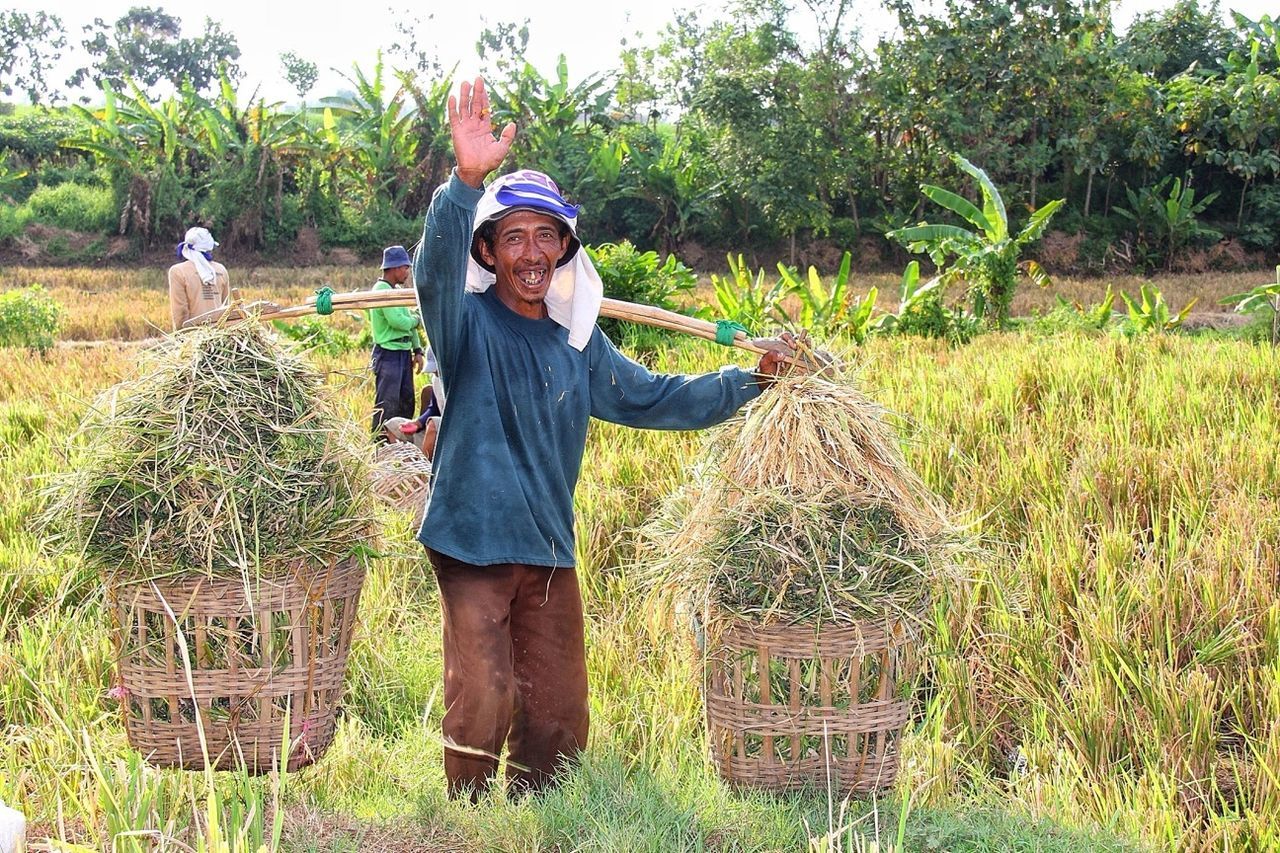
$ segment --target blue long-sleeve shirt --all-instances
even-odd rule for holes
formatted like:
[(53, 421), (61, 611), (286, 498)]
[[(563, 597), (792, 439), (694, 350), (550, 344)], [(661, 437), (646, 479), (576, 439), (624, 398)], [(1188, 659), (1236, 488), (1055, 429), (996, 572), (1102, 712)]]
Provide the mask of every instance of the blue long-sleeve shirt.
[(573, 495), (580, 468), (590, 417), (635, 427), (662, 429), (699, 429), (724, 421), (761, 392), (752, 374), (734, 366), (700, 376), (656, 375), (626, 356), (596, 327), (584, 352), (567, 344), (567, 330), (548, 318), (533, 320), (512, 312), (497, 298), (495, 286), (482, 293), (464, 292), (475, 207), (483, 193), (454, 177), (433, 196), (414, 263), (414, 275), (424, 326), (438, 361), (447, 399), (434, 456), (435, 481), (418, 540), (431, 549), (475, 566), (511, 563), (559, 567), (574, 566)]

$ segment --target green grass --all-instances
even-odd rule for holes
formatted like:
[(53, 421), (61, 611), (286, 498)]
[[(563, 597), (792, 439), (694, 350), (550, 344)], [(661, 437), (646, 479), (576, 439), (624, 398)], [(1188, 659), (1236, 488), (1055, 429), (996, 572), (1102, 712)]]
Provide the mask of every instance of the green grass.
[[(285, 850), (1040, 850), (1152, 848), (1269, 849), (1280, 841), (1280, 538), (1280, 389), (1274, 352), (1240, 342), (1172, 336), (1139, 341), (1068, 333), (986, 335), (961, 350), (912, 339), (878, 341), (858, 353), (861, 382), (872, 395), (904, 415), (907, 456), (987, 547), (936, 605), (930, 655), (919, 684), (920, 708), (905, 743), (900, 785), (876, 802), (831, 803), (822, 792), (786, 797), (738, 793), (722, 784), (706, 761), (697, 654), (670, 611), (640, 594), (630, 532), (681, 479), (700, 437), (593, 425), (577, 500), (593, 713), (590, 750), (563, 788), (542, 798), (464, 807), (445, 801), (441, 766), (439, 626), (434, 583), (402, 516), (387, 516), (395, 535), (368, 579), (349, 671), (346, 711), (333, 748), (319, 765), (289, 777), (277, 794), (268, 778), (249, 781), (221, 773), (215, 784), (220, 825), (241, 830), (251, 823), (230, 808), (238, 800), (283, 813)], [(210, 788), (203, 776), (131, 766), (109, 690), (112, 650), (98, 585), (74, 560), (51, 562), (40, 554), (29, 530), (40, 475), (59, 467), (58, 439), (97, 391), (121, 377), (135, 358), (131, 349), (57, 349), (47, 360), (6, 357), (0, 367), (0, 797), (25, 809), (36, 832), (109, 850), (108, 826), (157, 829), (195, 845)], [(361, 417), (371, 398), (359, 353), (329, 364), (351, 416)], [(690, 342), (654, 356), (662, 369), (707, 369), (727, 353)]]

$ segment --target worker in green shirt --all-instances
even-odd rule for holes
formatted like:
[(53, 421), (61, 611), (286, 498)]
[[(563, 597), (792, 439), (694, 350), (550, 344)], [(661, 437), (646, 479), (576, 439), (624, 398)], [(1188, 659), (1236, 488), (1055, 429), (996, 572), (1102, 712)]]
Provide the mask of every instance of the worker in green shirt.
[[(410, 419), (414, 418), (414, 372), (423, 366), (423, 341), (420, 329), (420, 320), (416, 313), (404, 307), (389, 307), (369, 310), (373, 341), (371, 368), (375, 377), (375, 396), (372, 426), (375, 437), (384, 439), (383, 423), (390, 418), (401, 417)], [(411, 279), (411, 259), (404, 246), (396, 245), (384, 249), (381, 278), (373, 287), (374, 291), (400, 287)]]

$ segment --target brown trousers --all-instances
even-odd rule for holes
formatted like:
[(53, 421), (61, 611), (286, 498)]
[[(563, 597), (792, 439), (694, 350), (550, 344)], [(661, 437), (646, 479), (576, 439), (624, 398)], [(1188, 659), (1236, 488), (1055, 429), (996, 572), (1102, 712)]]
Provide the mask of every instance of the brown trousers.
[(586, 746), (589, 724), (582, 601), (574, 569), (511, 564), (474, 566), (428, 550), (440, 590), (443, 624), (445, 769), (450, 797), (469, 795), (474, 801), (495, 777), (504, 741), (508, 747), (507, 776), (511, 790), (536, 790), (555, 782), (557, 772)]

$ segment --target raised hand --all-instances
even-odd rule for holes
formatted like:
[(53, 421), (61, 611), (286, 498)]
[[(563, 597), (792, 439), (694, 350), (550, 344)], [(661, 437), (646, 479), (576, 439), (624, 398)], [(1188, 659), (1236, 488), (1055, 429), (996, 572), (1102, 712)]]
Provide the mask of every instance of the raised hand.
[(461, 82), (457, 96), (450, 95), (448, 99), (448, 115), (459, 178), (469, 185), (477, 188), (481, 187), (486, 176), (501, 165), (509, 150), (516, 133), (516, 125), (510, 122), (503, 128), (499, 136), (495, 137), (490, 115), (489, 98), (482, 78), (477, 77), (474, 83)]

